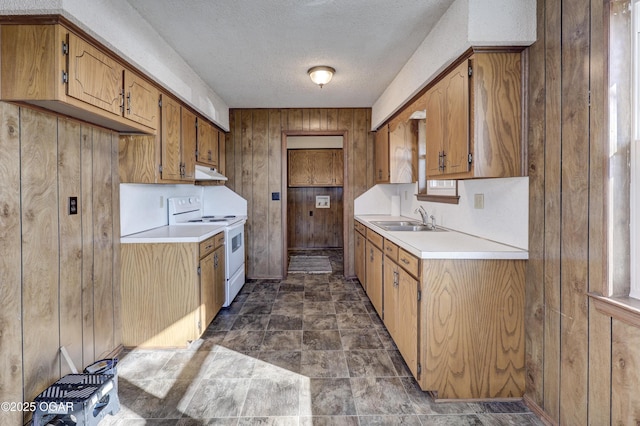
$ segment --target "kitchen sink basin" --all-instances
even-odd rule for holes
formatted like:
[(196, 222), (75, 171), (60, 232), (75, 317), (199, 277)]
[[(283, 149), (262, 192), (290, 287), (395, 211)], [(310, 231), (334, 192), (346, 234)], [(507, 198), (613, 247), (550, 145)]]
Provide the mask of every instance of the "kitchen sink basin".
[(388, 231), (394, 232), (398, 231), (415, 232), (445, 232), (446, 230), (438, 227), (434, 228), (430, 225), (425, 225), (420, 222), (414, 221), (372, 221), (373, 224), (382, 228)]

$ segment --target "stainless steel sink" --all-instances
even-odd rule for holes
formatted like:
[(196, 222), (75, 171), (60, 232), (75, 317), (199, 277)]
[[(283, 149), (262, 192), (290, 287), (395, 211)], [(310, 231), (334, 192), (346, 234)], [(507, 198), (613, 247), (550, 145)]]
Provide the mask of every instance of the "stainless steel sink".
[(420, 222), (414, 221), (372, 221), (372, 225), (373, 224), (382, 228), (388, 231), (395, 232), (399, 231), (414, 232), (446, 232), (445, 229), (436, 227), (434, 228), (430, 225), (425, 225)]

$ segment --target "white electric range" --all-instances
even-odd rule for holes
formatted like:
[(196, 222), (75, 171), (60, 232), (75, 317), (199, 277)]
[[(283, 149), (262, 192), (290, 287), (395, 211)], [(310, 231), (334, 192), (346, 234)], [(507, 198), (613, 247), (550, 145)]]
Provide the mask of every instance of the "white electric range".
[(168, 199), (168, 226), (189, 225), (212, 225), (219, 226), (224, 225), (225, 241), (225, 298), (224, 307), (228, 307), (239, 292), (245, 283), (245, 265), (244, 230), (246, 218), (235, 215), (203, 215), (203, 201), (197, 196), (184, 196), (180, 197), (173, 197)]

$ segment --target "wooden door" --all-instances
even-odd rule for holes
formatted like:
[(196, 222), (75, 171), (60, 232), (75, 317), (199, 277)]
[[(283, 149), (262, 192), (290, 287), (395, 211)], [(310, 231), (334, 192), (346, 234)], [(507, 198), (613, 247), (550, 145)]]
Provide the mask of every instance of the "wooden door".
[(354, 255), (355, 259), (355, 273), (362, 286), (366, 289), (365, 284), (366, 251), (366, 239), (360, 232), (355, 232), (355, 251)]
[(167, 96), (162, 96), (161, 119), (161, 155), (162, 179), (169, 180), (181, 180), (181, 124), (181, 109), (180, 104), (173, 99)]
[(443, 150), (445, 154), (444, 161), (444, 174), (462, 173), (469, 171), (469, 164), (468, 157), (470, 152), (469, 125), (469, 66), (467, 61), (463, 61), (460, 65), (453, 70), (445, 79), (445, 112), (444, 121), (445, 137), (443, 146)]
[(366, 246), (367, 259), (366, 262), (366, 291), (368, 296), (381, 319), (383, 315), (383, 252), (369, 241), (367, 241)]
[(214, 263), (215, 252), (214, 251), (200, 260), (200, 301), (201, 323), (200, 332), (203, 332), (212, 321), (217, 311), (216, 308), (217, 302), (216, 295), (216, 273)]
[(124, 67), (119, 63), (90, 44), (74, 34), (69, 33), (69, 42), (68, 85), (67, 94), (70, 96), (119, 116), (124, 115), (121, 108), (123, 100), (122, 96), (124, 72)]
[[(415, 378), (418, 379), (418, 350), (419, 346), (418, 323), (418, 281), (401, 268), (398, 268), (397, 285), (396, 291), (397, 299), (395, 302), (397, 303), (395, 322), (399, 325), (395, 330), (394, 340), (407, 365)], [(385, 311), (387, 310), (385, 292)], [(387, 321), (385, 316), (385, 325)]]
[(182, 170), (182, 180), (195, 180), (196, 148), (197, 130), (195, 114), (183, 107), (181, 113), (182, 118), (181, 123), (181, 148)]
[(384, 304), (384, 323), (387, 329), (394, 340), (397, 340), (396, 336), (398, 332), (400, 332), (398, 324), (403, 324), (398, 321), (399, 310), (403, 308), (398, 306), (398, 291), (399, 269), (398, 265), (386, 256), (384, 260), (383, 296)]
[(226, 283), (225, 272), (225, 249), (224, 245), (217, 248), (214, 252), (214, 275), (215, 297), (215, 302), (214, 306), (215, 310), (214, 317), (222, 307), (225, 301), (225, 287)]
[(426, 95), (426, 117), (425, 124), (426, 146), (426, 172), (427, 178), (438, 176), (442, 174), (442, 148), (445, 135), (445, 113), (444, 109), (445, 105), (445, 94), (442, 80), (429, 90)]
[(159, 93), (155, 86), (129, 70), (124, 70), (125, 99), (125, 117), (153, 129), (157, 129), (160, 109), (158, 105), (159, 97)]
[(388, 126), (383, 126), (376, 132), (375, 139), (375, 183), (385, 183), (389, 182), (390, 175), (389, 164), (389, 135)]

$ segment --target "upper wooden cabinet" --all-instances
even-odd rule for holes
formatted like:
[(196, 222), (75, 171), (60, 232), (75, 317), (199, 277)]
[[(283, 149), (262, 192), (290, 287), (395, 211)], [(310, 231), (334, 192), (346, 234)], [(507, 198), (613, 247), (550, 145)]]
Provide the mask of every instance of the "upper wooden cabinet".
[(183, 180), (194, 181), (195, 167), (196, 127), (196, 115), (184, 108), (173, 98), (163, 95), (161, 105), (161, 163), (160, 171), (162, 180), (179, 181)]
[(292, 149), (288, 151), (288, 186), (293, 187), (324, 187), (343, 186), (343, 154), (342, 149)]
[(1, 100), (27, 102), (115, 130), (129, 132), (154, 133), (158, 126), (158, 92), (156, 87), (126, 67), (113, 56), (59, 24), (27, 25), (3, 24), (0, 31), (1, 77)]
[(376, 183), (411, 183), (417, 181), (417, 142), (418, 136), (417, 125), (417, 121), (411, 119), (404, 114), (391, 121), (391, 123), (382, 127), (376, 132), (375, 143), (375, 179)]
[(196, 153), (196, 161), (214, 168), (218, 167), (219, 149), (219, 140), (220, 132), (214, 127), (204, 120), (198, 120), (197, 148)]
[(463, 60), (428, 90), (425, 97), (426, 111), (426, 169), (427, 179), (456, 179), (522, 176), (522, 140), (521, 129), (522, 117), (521, 54), (517, 52), (476, 52), (467, 59)]

